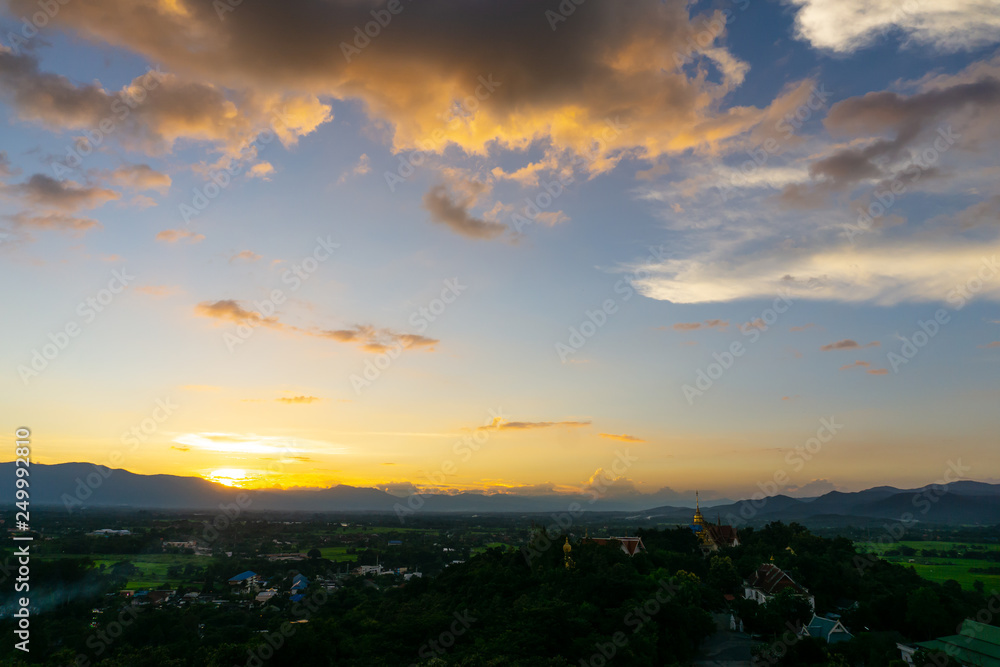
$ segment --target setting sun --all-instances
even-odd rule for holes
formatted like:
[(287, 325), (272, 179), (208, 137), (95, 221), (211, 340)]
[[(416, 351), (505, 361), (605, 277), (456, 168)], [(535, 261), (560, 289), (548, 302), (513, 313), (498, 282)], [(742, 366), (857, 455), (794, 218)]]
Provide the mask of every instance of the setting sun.
[(222, 469), (218, 469), (206, 475), (206, 479), (224, 485), (234, 487), (244, 487), (249, 481), (247, 470), (231, 468), (226, 468)]

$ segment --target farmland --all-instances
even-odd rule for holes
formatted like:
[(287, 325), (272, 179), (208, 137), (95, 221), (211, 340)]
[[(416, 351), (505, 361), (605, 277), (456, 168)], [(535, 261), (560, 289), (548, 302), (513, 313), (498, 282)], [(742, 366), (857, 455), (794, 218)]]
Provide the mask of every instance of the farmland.
[(887, 561), (913, 567), (921, 577), (939, 583), (951, 580), (958, 582), (964, 589), (972, 590), (976, 581), (982, 582), (985, 591), (1000, 591), (1000, 574), (969, 571), (973, 569), (983, 570), (1000, 568), (1000, 545), (967, 543), (950, 541), (920, 541), (910, 540), (887, 544), (872, 542), (857, 542), (858, 551), (878, 554)]

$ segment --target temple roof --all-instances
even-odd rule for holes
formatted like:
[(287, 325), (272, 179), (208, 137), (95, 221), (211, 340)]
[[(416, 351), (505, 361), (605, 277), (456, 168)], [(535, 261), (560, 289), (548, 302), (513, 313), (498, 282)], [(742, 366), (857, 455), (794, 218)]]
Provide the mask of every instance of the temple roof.
[(760, 590), (769, 595), (773, 595), (790, 588), (796, 593), (803, 595), (808, 595), (808, 591), (798, 584), (786, 573), (772, 563), (766, 563), (761, 565), (748, 581), (750, 587)]
[(617, 541), (621, 543), (622, 550), (626, 552), (628, 555), (633, 556), (638, 552), (646, 550), (644, 545), (640, 537), (608, 537), (606, 538), (586, 538), (582, 541), (595, 543), (603, 546), (608, 544), (611, 541)]
[(731, 545), (738, 540), (738, 532), (733, 526), (727, 525), (716, 525), (708, 524), (704, 527), (712, 541), (721, 544)]

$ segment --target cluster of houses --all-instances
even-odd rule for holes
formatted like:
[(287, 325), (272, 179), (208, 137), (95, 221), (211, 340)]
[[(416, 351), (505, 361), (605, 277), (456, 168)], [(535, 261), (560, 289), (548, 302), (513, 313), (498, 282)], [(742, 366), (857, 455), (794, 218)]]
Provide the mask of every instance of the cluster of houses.
[[(228, 579), (227, 583), (231, 591), (240, 593), (252, 598), (239, 603), (194, 591), (183, 593), (173, 590), (120, 590), (120, 595), (128, 599), (133, 606), (183, 606), (193, 603), (211, 603), (217, 606), (239, 604), (244, 606), (263, 605), (277, 596), (286, 597), (292, 602), (297, 602), (303, 599), (311, 581), (304, 575), (300, 573), (293, 576), (289, 591), (281, 591), (275, 586), (271, 586), (265, 577), (252, 571), (245, 571)], [(316, 583), (327, 591), (335, 590), (340, 586), (337, 582), (317, 576)]]
[(213, 552), (211, 546), (199, 546), (197, 540), (188, 540), (184, 541), (161, 541), (161, 547), (164, 552), (173, 549), (178, 549), (184, 551), (189, 551), (198, 556), (211, 556)]
[[(799, 636), (817, 638), (829, 643), (836, 643), (850, 640), (853, 636), (840, 620), (841, 616), (835, 613), (828, 613), (822, 617), (815, 613), (815, 597), (789, 575), (771, 562), (761, 565), (744, 583), (744, 598), (755, 601), (759, 604), (763, 605), (780, 593), (788, 591), (808, 602), (813, 614), (809, 623), (800, 626)], [(743, 622), (733, 613), (730, 617), (730, 629), (743, 632)], [(850, 601), (845, 601), (845, 605), (851, 605)]]
[(138, 607), (149, 606), (185, 606), (194, 602), (212, 602), (218, 605), (228, 602), (220, 599), (215, 599), (210, 595), (202, 594), (195, 591), (184, 593), (174, 590), (123, 590), (118, 594), (130, 601), (131, 605)]
[[(771, 562), (762, 564), (744, 584), (744, 598), (756, 601), (762, 605), (778, 594), (787, 590), (807, 601), (813, 613), (810, 623), (802, 625), (799, 631), (800, 636), (818, 638), (830, 643), (846, 641), (853, 637), (841, 621), (839, 614), (831, 613), (821, 616), (815, 614), (815, 597), (789, 575)], [(740, 543), (736, 530), (730, 526), (706, 524), (701, 517), (700, 510), (696, 510), (695, 522), (704, 554), (712, 553), (725, 546), (736, 546)], [(625, 554), (632, 556), (646, 551), (641, 537), (619, 537), (585, 538), (581, 541), (604, 546), (617, 543)], [(730, 629), (743, 632), (743, 621), (733, 612), (730, 617)]]
[(405, 581), (409, 581), (413, 578), (422, 578), (422, 573), (418, 571), (414, 572), (410, 572), (408, 567), (390, 568), (386, 568), (380, 564), (375, 565), (361, 565), (352, 570), (352, 574), (360, 576), (375, 575), (373, 576), (390, 575), (401, 575)]
[[(275, 587), (270, 587), (260, 591), (261, 588), (268, 585), (260, 576), (250, 570), (234, 577), (229, 580), (230, 586), (237, 586), (244, 585), (256, 592), (254, 602), (264, 604), (282, 593)], [(303, 599), (310, 582), (306, 576), (300, 573), (293, 577), (290, 588), (287, 592), (288, 598), (293, 603)], [(329, 590), (335, 589), (337, 584), (324, 582), (325, 587)]]
[[(264, 576), (248, 570), (233, 576), (227, 582), (231, 589), (254, 596), (253, 601), (262, 605), (277, 597), (286, 595), (291, 602), (297, 602), (305, 598), (305, 593), (311, 582), (306, 576), (300, 573), (293, 577), (289, 590), (285, 592), (281, 591), (275, 586), (271, 586)], [(328, 591), (334, 591), (339, 585), (335, 582), (318, 576), (315, 582)]]

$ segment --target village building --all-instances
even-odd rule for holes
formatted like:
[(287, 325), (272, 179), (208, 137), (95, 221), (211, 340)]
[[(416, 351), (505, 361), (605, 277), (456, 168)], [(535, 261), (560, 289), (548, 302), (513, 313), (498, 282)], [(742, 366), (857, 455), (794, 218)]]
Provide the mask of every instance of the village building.
[(623, 552), (630, 556), (634, 556), (638, 553), (644, 553), (646, 549), (640, 537), (615, 537), (593, 538), (585, 537), (580, 541), (584, 543), (592, 543), (604, 546), (616, 541), (620, 543), (620, 547)]
[(815, 598), (803, 587), (797, 583), (785, 572), (772, 563), (762, 564), (758, 569), (744, 584), (744, 598), (756, 601), (760, 604), (764, 604), (774, 596), (786, 590), (790, 590), (808, 601), (813, 611), (815, 611)]
[(162, 542), (162, 547), (165, 549), (173, 548), (184, 549), (195, 549), (197, 546), (197, 542), (192, 540), (193, 541), (166, 541)]
[(814, 614), (812, 618), (808, 624), (802, 626), (799, 634), (803, 637), (809, 637), (821, 639), (826, 642), (831, 644), (850, 640), (854, 637), (839, 620), (825, 617), (821, 617)]
[(249, 591), (254, 592), (258, 590), (265, 582), (264, 577), (252, 571), (246, 571), (230, 578), (227, 583), (233, 588), (244, 588)]
[(951, 661), (957, 664), (970, 667), (1000, 667), (1000, 628), (975, 621), (967, 618), (959, 629), (959, 634), (913, 644), (897, 644), (903, 661), (910, 665), (915, 665), (914, 654), (921, 649), (932, 652), (942, 652), (948, 655)]

